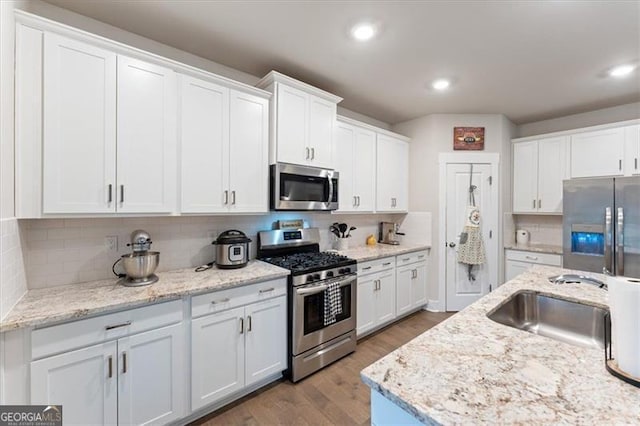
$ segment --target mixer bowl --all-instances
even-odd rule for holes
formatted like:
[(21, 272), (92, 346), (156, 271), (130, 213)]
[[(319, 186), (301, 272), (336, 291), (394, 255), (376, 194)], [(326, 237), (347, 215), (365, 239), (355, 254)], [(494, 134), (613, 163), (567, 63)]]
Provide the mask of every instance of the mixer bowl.
[(159, 262), (160, 252), (149, 251), (147, 252), (131, 253), (121, 256), (123, 267), (128, 278), (132, 280), (140, 280), (152, 276), (158, 266)]

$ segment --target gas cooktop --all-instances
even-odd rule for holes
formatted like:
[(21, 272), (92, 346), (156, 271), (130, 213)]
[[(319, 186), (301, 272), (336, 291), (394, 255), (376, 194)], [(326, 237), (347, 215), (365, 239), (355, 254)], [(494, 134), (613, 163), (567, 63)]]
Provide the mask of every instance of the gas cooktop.
[(309, 252), (305, 253), (297, 253), (281, 256), (261, 258), (261, 260), (292, 271), (292, 274), (295, 275), (314, 272), (326, 269), (357, 264), (355, 260), (336, 253), (324, 252)]

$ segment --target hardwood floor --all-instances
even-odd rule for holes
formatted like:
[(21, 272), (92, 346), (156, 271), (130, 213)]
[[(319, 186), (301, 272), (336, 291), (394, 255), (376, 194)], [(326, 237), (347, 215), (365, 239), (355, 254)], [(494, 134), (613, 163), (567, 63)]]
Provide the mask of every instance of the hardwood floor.
[(283, 380), (273, 383), (219, 410), (195, 421), (192, 425), (366, 425), (370, 424), (370, 388), (361, 382), (359, 374), (362, 369), (452, 315), (452, 313), (435, 313), (420, 311), (378, 332), (359, 341), (357, 351), (296, 384)]

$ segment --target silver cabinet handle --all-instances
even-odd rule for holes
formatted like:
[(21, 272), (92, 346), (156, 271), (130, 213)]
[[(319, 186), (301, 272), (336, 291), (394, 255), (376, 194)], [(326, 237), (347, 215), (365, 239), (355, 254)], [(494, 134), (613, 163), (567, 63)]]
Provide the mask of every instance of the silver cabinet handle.
[(306, 159), (309, 160), (310, 158), (310, 150), (307, 146), (305, 149), (306, 149)]
[(539, 257), (535, 256), (526, 255), (525, 258), (531, 260), (538, 260), (538, 258)]
[(532, 206), (534, 210), (536, 207), (536, 201), (534, 198), (533, 203), (533, 205)]
[(357, 206), (357, 197), (355, 196), (353, 196), (353, 206)]
[(382, 266), (387, 266), (391, 265), (391, 262), (387, 262), (382, 264), (384, 265)]
[(127, 353), (125, 352), (124, 351), (122, 355), (123, 357), (123, 374), (126, 374), (127, 372)]
[(403, 258), (402, 261), (406, 261), (405, 262), (410, 260), (410, 258)]
[(120, 202), (123, 203), (124, 203), (124, 185), (120, 185)]
[(540, 210), (541, 206), (541, 199), (539, 199), (538, 202), (538, 207)]
[(362, 268), (363, 271), (368, 270), (369, 270), (373, 267), (370, 266)]
[(622, 159), (620, 159), (619, 162), (619, 170), (622, 170)]
[(231, 204), (234, 205), (236, 204), (236, 191), (234, 190), (232, 191), (231, 192)]
[(105, 327), (105, 329), (106, 331), (114, 329), (128, 326), (132, 324), (132, 321), (126, 321), (126, 322), (114, 325), (110, 325)]
[(269, 288), (265, 289), (260, 289), (259, 292), (261, 294), (271, 292), (275, 290), (274, 286)]
[(230, 301), (230, 298), (222, 298), (224, 299), (214, 300), (210, 303), (216, 305), (214, 304), (226, 303)]
[(624, 274), (624, 212), (622, 207), (618, 207), (617, 212), (616, 240), (617, 248), (616, 271), (616, 275), (623, 276)]
[(241, 318), (239, 319), (240, 323), (240, 334), (244, 334), (244, 318)]
[(423, 258), (426, 256), (424, 255), (419, 255), (418, 258)]
[(112, 194), (113, 196), (113, 186), (112, 184), (108, 184), (108, 203), (111, 203), (113, 199)]
[(311, 160), (314, 160), (315, 158), (315, 148), (311, 148)]
[(357, 206), (360, 206), (360, 196), (357, 196)]
[(378, 289), (378, 280), (374, 280), (374, 291), (377, 291)]
[(110, 356), (108, 358), (108, 378), (112, 378), (113, 376), (113, 358), (114, 357)]
[(224, 192), (224, 203), (225, 205), (228, 204), (229, 200), (229, 192), (230, 191), (226, 190)]
[(638, 158), (634, 158), (634, 166), (635, 170), (638, 170)]
[(603, 273), (607, 275), (613, 275), (612, 266), (613, 262), (612, 253), (612, 238), (613, 240), (612, 231), (612, 212), (610, 207), (606, 207), (605, 212), (605, 239), (604, 256), (605, 264), (603, 269)]
[(248, 322), (248, 326), (247, 331), (250, 332), (252, 331), (252, 317), (249, 315), (247, 318)]

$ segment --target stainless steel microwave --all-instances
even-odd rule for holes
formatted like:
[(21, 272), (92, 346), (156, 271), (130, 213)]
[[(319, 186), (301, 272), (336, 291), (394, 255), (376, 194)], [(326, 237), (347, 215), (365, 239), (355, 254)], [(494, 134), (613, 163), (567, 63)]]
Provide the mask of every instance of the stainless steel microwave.
[(272, 210), (289, 210), (328, 211), (338, 209), (338, 183), (339, 173), (334, 170), (282, 163), (277, 163), (270, 166), (270, 204)]

